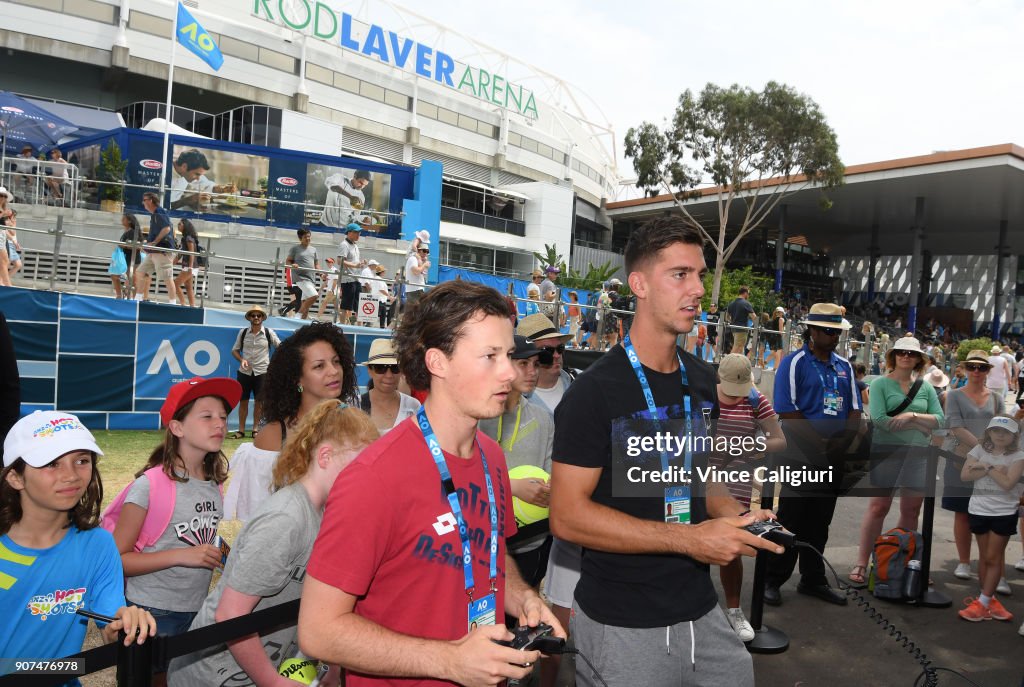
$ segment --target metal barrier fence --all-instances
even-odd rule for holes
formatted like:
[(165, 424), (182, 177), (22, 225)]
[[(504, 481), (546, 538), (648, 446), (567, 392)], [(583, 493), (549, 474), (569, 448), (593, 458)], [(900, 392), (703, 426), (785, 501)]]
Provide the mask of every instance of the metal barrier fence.
[(0, 172), (0, 185), (4, 185), (14, 197), (15, 201), (30, 204), (43, 204), (74, 208), (79, 206), (81, 194), (81, 185), (83, 181), (77, 166), (67, 162), (45, 161), (34, 158), (16, 157), (5, 157), (5, 169)]

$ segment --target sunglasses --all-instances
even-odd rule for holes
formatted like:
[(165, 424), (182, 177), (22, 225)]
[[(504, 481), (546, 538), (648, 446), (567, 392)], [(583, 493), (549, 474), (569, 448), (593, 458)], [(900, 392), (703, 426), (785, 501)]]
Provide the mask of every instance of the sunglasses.
[(915, 351), (900, 349), (894, 351), (894, 355), (900, 357), (919, 357), (919, 353)]
[(816, 327), (810, 327), (811, 330), (816, 332), (830, 336), (837, 337), (841, 335), (841, 330), (839, 329)]
[(384, 374), (390, 371), (392, 374), (399, 374), (400, 370), (399, 365), (395, 364), (372, 364), (368, 366), (370, 370), (378, 374)]
[(257, 319), (261, 320), (266, 318), (266, 316), (262, 314), (252, 314), (254, 315), (250, 315), (248, 319), (252, 320)]
[(969, 364), (965, 366), (965, 370), (972, 372), (986, 372), (989, 370), (989, 366), (985, 365), (973, 365)]

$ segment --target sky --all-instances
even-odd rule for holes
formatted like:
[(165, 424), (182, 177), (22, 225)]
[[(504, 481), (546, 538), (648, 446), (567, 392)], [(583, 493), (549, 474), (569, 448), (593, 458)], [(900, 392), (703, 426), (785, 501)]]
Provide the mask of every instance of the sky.
[(644, 121), (661, 123), (672, 115), (680, 94), (688, 88), (697, 93), (708, 81), (726, 87), (734, 83), (759, 90), (771, 79), (786, 84), (816, 100), (837, 135), (844, 164), (850, 165), (994, 144), (1024, 143), (1024, 0), (929, 0), (772, 1), (732, 0), (728, 2), (567, 0), (433, 0), (428, 4), (404, 0), (403, 5), (571, 82), (594, 99), (616, 132), (620, 176), (633, 176), (632, 163), (622, 160), (622, 142), (628, 128)]

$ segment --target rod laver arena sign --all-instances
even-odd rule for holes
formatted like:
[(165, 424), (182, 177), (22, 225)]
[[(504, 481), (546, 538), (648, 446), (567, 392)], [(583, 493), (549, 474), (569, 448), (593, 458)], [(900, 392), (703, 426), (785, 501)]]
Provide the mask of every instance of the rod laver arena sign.
[(456, 90), (533, 119), (539, 116), (533, 92), (484, 69), (459, 63), (446, 53), (395, 33), (375, 24), (365, 24), (356, 20), (348, 13), (336, 11), (322, 2), (314, 0), (253, 0), (253, 15), (260, 18), (338, 45), (342, 48), (434, 81)]

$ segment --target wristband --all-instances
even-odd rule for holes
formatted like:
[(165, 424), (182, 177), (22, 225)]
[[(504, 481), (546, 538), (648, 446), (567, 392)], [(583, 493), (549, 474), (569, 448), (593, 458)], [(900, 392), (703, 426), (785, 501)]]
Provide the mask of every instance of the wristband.
[(750, 514), (751, 512), (751, 510), (749, 509), (739, 514), (738, 515), (737, 517), (744, 517)]

